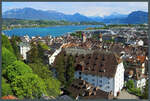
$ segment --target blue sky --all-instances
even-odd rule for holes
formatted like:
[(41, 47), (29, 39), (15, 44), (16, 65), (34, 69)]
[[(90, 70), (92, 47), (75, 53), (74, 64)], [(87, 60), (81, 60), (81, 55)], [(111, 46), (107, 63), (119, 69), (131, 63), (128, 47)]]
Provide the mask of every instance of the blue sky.
[(72, 14), (77, 13), (77, 12), (87, 16), (101, 16), (101, 17), (109, 15), (115, 12), (123, 14), (128, 14), (132, 12), (133, 11), (141, 10), (142, 11), (148, 11), (148, 2), (2, 2), (2, 12), (6, 11), (10, 9), (19, 8), (29, 7), (34, 8), (40, 10), (53, 10), (65, 13), (66, 14)]

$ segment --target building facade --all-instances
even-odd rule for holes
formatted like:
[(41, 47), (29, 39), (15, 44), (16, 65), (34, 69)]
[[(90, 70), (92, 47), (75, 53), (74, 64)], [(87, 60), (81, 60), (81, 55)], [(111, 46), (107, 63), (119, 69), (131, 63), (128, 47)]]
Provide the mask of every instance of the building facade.
[[(112, 92), (113, 94), (113, 96), (117, 96), (117, 95), (122, 89), (124, 85), (124, 74), (125, 68), (124, 70), (123, 62), (115, 63), (115, 60), (114, 63), (116, 64), (113, 64), (109, 63), (110, 59), (111, 59), (113, 58), (108, 59), (106, 63), (104, 60), (105, 64), (104, 63), (102, 67), (101, 62), (102, 64), (101, 58), (99, 61), (97, 60), (96, 65), (95, 69), (95, 71), (93, 67), (91, 67), (93, 65), (90, 65), (90, 67), (91, 68), (87, 70), (88, 65), (82, 65), (84, 64), (80, 65), (78, 64), (75, 74), (75, 76), (77, 79), (81, 79), (84, 80), (89, 83), (96, 87), (98, 87), (102, 90), (106, 92)], [(114, 69), (113, 71), (112, 69), (113, 67)], [(84, 63), (87, 64), (89, 63)], [(87, 57), (86, 59), (88, 59)], [(106, 69), (105, 67), (106, 65)], [(112, 70), (112, 72), (110, 71)], [(104, 56), (105, 58), (105, 55)]]
[(19, 45), (20, 49), (20, 53), (22, 56), (24, 61), (25, 60), (27, 59), (27, 53), (30, 49), (31, 48), (29, 44), (30, 43), (25, 42), (21, 42)]

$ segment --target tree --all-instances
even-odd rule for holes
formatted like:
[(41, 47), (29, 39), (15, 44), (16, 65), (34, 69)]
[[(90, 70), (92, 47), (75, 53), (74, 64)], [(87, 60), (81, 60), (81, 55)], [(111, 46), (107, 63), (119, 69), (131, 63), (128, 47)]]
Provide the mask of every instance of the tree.
[(32, 69), (27, 65), (23, 62), (19, 61), (16, 61), (10, 65), (6, 68), (6, 70), (4, 74), (4, 77), (11, 82), (11, 81), (17, 77), (17, 76), (22, 75), (27, 76), (24, 74), (28, 73), (32, 73)]
[(31, 99), (36, 98), (40, 98), (43, 94), (46, 95), (47, 95), (46, 91), (46, 87), (45, 84), (41, 78), (36, 75), (32, 73), (28, 73), (25, 75), (18, 76), (14, 79), (13, 80), (11, 84), (12, 88), (12, 89), (15, 95), (20, 98), (25, 98), (29, 99), (27, 98), (33, 98)]
[(6, 68), (7, 66), (12, 64), (13, 62), (17, 60), (14, 54), (10, 51), (4, 47), (2, 47), (2, 69)]
[(132, 80), (128, 80), (128, 83), (127, 81), (126, 86), (128, 89), (135, 88), (134, 85), (134, 81)]
[(60, 85), (61, 83), (55, 78), (51, 76), (53, 76), (52, 73), (48, 68), (48, 67), (41, 63), (31, 63), (33, 64), (29, 64), (29, 65), (32, 69), (34, 73), (38, 75), (39, 77), (43, 79), (46, 85), (46, 89), (48, 96), (58, 96), (60, 93)]
[(21, 54), (20, 56), (19, 48), (17, 42), (21, 42), (20, 41), (19, 37), (15, 36), (12, 36), (10, 40), (11, 44), (12, 47), (15, 55), (16, 55), (17, 59), (21, 59)]
[(10, 41), (6, 35), (2, 34), (2, 47), (3, 47), (7, 48), (10, 52), (14, 53), (13, 50), (12, 46), (11, 45)]
[(33, 72), (43, 79), (49, 79), (47, 78), (52, 77), (52, 73), (49, 69), (48, 71), (48, 67), (43, 64), (39, 62), (40, 63), (33, 63), (28, 65), (32, 68), (32, 70)]
[(37, 45), (38, 51), (38, 56), (43, 63), (46, 64), (45, 58), (46, 60), (47, 58), (44, 53), (46, 50), (49, 50), (49, 47), (44, 43), (40, 42), (39, 41)]
[(136, 95), (140, 97), (142, 93), (141, 92), (140, 88), (135, 88), (134, 83), (134, 81), (132, 80), (128, 80), (127, 84), (126, 85), (127, 88), (129, 92)]
[(9, 83), (6, 82), (6, 78), (5, 80), (2, 76), (2, 96), (13, 95), (12, 89)]
[(63, 84), (67, 83), (66, 82), (65, 75), (65, 70), (66, 72), (65, 67), (65, 63), (64, 65), (65, 61), (64, 63), (64, 58), (61, 54), (60, 57), (59, 55), (56, 62), (56, 66), (55, 66), (57, 73), (57, 77), (59, 81)]
[(72, 56), (68, 56), (68, 63), (66, 69), (66, 74), (67, 78), (66, 76), (67, 85), (70, 85), (72, 82), (74, 78), (74, 74), (75, 72), (74, 68), (73, 57)]
[(60, 89), (61, 84), (60, 81), (52, 77), (49, 77), (46, 81), (45, 79), (45, 83), (47, 87), (47, 94), (50, 96), (54, 96), (55, 97), (59, 95), (60, 95), (61, 90)]
[(31, 50), (27, 52), (27, 55), (28, 63), (39, 63), (37, 62), (42, 61), (41, 59), (40, 61), (38, 50), (37, 45), (33, 43), (31, 43)]

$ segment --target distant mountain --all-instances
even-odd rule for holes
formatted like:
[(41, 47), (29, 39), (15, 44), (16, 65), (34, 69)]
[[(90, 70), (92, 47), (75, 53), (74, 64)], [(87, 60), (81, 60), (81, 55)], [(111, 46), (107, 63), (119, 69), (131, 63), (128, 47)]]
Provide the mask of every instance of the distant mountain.
[(85, 21), (91, 21), (93, 20), (85, 16), (78, 13), (77, 13), (73, 15), (67, 15), (63, 13), (55, 11), (50, 10), (48, 11), (37, 10), (32, 8), (24, 8), (22, 9), (14, 9), (4, 12), (2, 16), (4, 17), (2, 18), (9, 18), (24, 19), (39, 20), (63, 20), (75, 22), (74, 21), (76, 22)]
[(139, 24), (144, 23), (148, 23), (148, 13), (147, 12), (139, 11), (135, 11), (131, 13), (130, 13), (126, 19), (126, 23), (133, 24)]
[(102, 22), (106, 23), (117, 24), (139, 24), (148, 23), (148, 12), (140, 11), (135, 11), (133, 12), (132, 12), (127, 16), (126, 17), (122, 15), (119, 17), (120, 16), (116, 17), (113, 16), (112, 18), (110, 17), (104, 17), (104, 20)]
[(112, 14), (108, 16), (104, 16), (104, 19), (114, 19), (119, 18), (120, 19), (125, 18), (129, 15), (122, 14), (115, 12), (113, 13)]
[(102, 17), (98, 16), (90, 16), (92, 17), (88, 17), (95, 21), (100, 22), (102, 22), (104, 19)]
[(72, 15), (66, 14), (59, 12), (51, 10), (46, 11), (38, 10), (31, 8), (25, 8), (21, 9), (12, 9), (5, 12), (3, 12), (2, 17), (5, 18), (11, 18), (22, 19), (41, 20), (63, 20), (73, 22), (81, 22), (83, 21), (88, 22), (92, 22), (92, 21), (108, 23), (117, 24), (123, 23), (132, 24), (137, 24), (148, 23), (148, 12), (138, 11), (131, 12), (129, 15), (120, 14), (115, 12), (108, 16), (104, 16), (103, 18), (98, 16), (93, 17), (95, 16), (89, 17), (85, 16), (79, 13), (76, 13)]

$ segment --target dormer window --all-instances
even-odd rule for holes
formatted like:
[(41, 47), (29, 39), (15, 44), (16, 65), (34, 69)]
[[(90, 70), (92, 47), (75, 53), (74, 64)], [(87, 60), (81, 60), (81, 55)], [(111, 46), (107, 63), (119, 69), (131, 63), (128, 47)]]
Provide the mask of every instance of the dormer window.
[(103, 62), (105, 60), (103, 55), (102, 60)]
[(100, 69), (99, 72), (105, 72), (105, 69)]

